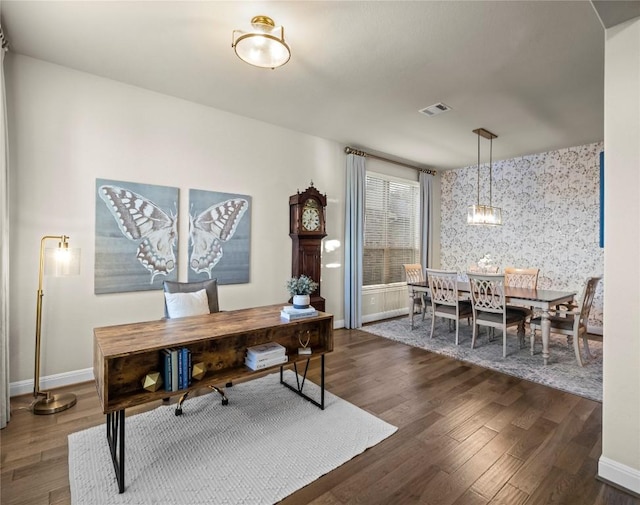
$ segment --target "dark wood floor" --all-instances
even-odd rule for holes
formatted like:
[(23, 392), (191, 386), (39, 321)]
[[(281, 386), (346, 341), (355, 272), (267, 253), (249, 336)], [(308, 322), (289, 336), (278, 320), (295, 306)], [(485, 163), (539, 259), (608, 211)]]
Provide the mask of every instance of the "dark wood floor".
[[(409, 504), (448, 505), (519, 504), (639, 505), (640, 501), (595, 479), (601, 448), (602, 407), (599, 403), (397, 343), (358, 330), (337, 330), (335, 334), (335, 351), (327, 357), (326, 387), (333, 393), (399, 427), (394, 435), (284, 500), (283, 505), (312, 504)], [(78, 404), (67, 411), (49, 416), (36, 416), (27, 411), (31, 396), (12, 399), (12, 421), (0, 432), (1, 456), (1, 504), (6, 505), (69, 504), (67, 435), (104, 422), (93, 383), (88, 383), (69, 388), (78, 395)], [(317, 364), (310, 378), (318, 379)]]

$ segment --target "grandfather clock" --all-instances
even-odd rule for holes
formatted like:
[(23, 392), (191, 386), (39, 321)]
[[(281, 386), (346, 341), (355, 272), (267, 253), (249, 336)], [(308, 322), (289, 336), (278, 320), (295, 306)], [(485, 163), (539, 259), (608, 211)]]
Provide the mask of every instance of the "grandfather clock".
[(310, 302), (312, 306), (321, 311), (325, 311), (325, 300), (321, 295), (320, 279), (321, 275), (321, 255), (322, 239), (326, 236), (325, 219), (326, 195), (322, 195), (312, 184), (303, 192), (290, 196), (289, 202), (290, 208), (290, 236), (292, 240), (292, 276), (306, 275), (319, 284), (318, 289), (310, 297)]

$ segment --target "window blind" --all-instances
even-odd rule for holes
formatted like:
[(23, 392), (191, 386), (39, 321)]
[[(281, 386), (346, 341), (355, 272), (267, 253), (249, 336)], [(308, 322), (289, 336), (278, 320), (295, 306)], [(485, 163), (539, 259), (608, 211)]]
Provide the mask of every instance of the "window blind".
[(417, 182), (396, 179), (385, 175), (368, 172), (366, 178), (366, 191), (363, 281), (364, 286), (392, 284), (403, 281), (403, 263), (419, 263), (420, 236), (419, 221), (419, 186)]

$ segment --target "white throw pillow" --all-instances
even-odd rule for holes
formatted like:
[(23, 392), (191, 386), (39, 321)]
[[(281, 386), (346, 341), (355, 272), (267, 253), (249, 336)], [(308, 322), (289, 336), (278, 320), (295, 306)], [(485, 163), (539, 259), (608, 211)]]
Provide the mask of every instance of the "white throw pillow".
[(197, 315), (210, 314), (207, 294), (205, 288), (199, 291), (188, 293), (164, 293), (166, 301), (169, 318), (177, 318)]

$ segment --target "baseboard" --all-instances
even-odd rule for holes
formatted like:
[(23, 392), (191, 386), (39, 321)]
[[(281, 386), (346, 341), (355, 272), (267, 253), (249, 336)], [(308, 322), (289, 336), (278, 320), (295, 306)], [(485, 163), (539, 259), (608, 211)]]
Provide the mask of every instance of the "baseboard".
[[(405, 306), (405, 308), (397, 309), (392, 310), (369, 315), (363, 316), (362, 321), (364, 323), (368, 323), (390, 318), (392, 318), (408, 314), (408, 310)], [(416, 314), (416, 317), (421, 317), (421, 314)]]
[(598, 463), (598, 478), (616, 487), (618, 487), (635, 495), (640, 497), (640, 470), (632, 468), (611, 459), (601, 456)]
[[(40, 389), (44, 391), (57, 388), (94, 380), (93, 368), (87, 368), (87, 369), (68, 372), (47, 376), (40, 379)], [(27, 380), (10, 383), (10, 397), (33, 393), (34, 383), (32, 378)]]

